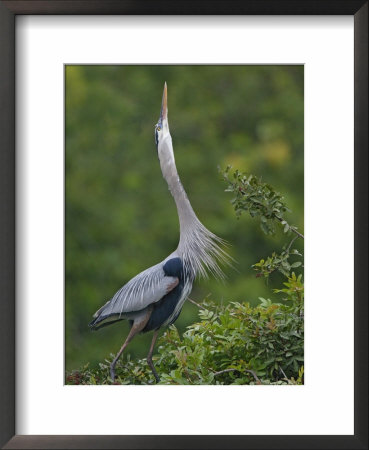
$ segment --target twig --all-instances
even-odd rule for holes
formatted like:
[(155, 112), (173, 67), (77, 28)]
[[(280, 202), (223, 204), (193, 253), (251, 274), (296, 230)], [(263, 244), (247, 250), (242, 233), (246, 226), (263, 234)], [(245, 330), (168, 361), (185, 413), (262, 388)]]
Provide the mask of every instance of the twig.
[[(297, 238), (299, 236), (294, 236), (290, 243), (289, 244), (284, 252), (282, 252), (282, 256), (283, 254), (284, 253), (289, 254), (289, 251), (293, 243)], [(273, 269), (268, 272), (269, 274), (269, 275), (273, 273), (278, 270), (281, 266), (281, 263)], [(261, 272), (260, 274), (258, 273), (257, 275), (261, 275)], [(268, 279), (267, 277), (267, 281), (268, 283)]]
[(237, 369), (230, 368), (232, 369), (225, 369), (214, 373), (214, 377), (221, 374), (235, 371), (240, 371)]
[(281, 366), (279, 367), (282, 374), (284, 376), (283, 380), (288, 381), (286, 382), (290, 385), (291, 385), (295, 384), (291, 382), (286, 375)]
[[(231, 369), (225, 369), (214, 373), (214, 377), (224, 373), (232, 372), (233, 371), (237, 371), (241, 373), (242, 373), (242, 371), (238, 369), (234, 368), (229, 368)], [(250, 373), (251, 373), (258, 384), (262, 384), (262, 383), (254, 371), (246, 369), (243, 370)]]
[[(294, 227), (289, 226), (289, 229), (293, 232), (298, 236), (302, 238), (303, 239), (304, 239), (304, 235), (303, 235), (299, 232)], [(282, 222), (284, 221), (285, 220), (277, 216), (274, 217), (281, 222)]]
[(280, 370), (283, 375), (286, 379), (288, 379), (286, 375), (281, 366), (280, 365)]
[(247, 372), (251, 373), (257, 382), (258, 384), (262, 384), (262, 383), (254, 371), (247, 369), (243, 369)]
[(296, 234), (303, 239), (304, 239), (304, 235), (303, 235), (294, 228), (292, 227), (293, 228), (289, 228)]
[(299, 236), (295, 236), (291, 241), (286, 249), (286, 252), (289, 253), (289, 251), (293, 243), (297, 238)]
[(198, 308), (206, 310), (206, 308), (202, 306), (201, 305), (190, 298), (188, 296), (187, 300), (198, 307)]

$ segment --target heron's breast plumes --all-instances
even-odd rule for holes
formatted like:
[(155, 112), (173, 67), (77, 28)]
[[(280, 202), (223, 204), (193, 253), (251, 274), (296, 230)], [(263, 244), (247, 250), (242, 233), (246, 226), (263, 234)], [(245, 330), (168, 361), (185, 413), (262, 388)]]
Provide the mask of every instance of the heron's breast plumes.
[(189, 271), (195, 277), (202, 277), (206, 278), (210, 274), (221, 279), (226, 278), (221, 266), (232, 265), (232, 257), (226, 252), (225, 248), (227, 245), (226, 241), (220, 238), (206, 228), (196, 217), (195, 223), (189, 226), (181, 223), (181, 234), (178, 251), (182, 258), (184, 263), (185, 270)]

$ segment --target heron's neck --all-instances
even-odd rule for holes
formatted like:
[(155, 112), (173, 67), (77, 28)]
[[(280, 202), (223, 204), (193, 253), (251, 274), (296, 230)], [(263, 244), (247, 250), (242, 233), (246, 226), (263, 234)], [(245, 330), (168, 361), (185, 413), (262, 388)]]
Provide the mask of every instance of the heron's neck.
[(177, 250), (182, 260), (189, 279), (193, 279), (197, 276), (207, 276), (208, 271), (221, 279), (224, 275), (218, 264), (219, 261), (227, 262), (227, 255), (218, 244), (222, 241), (217, 236), (212, 233), (200, 222), (192, 208), (186, 193), (182, 185), (178, 175), (173, 156), (170, 158), (159, 159), (163, 175), (167, 182), (171, 193), (175, 201), (177, 208), (180, 226), (180, 238)]
[(176, 203), (180, 226), (181, 237), (191, 228), (200, 223), (192, 207), (182, 184), (179, 177), (174, 159), (173, 157), (160, 162), (163, 175), (168, 185), (170, 191)]

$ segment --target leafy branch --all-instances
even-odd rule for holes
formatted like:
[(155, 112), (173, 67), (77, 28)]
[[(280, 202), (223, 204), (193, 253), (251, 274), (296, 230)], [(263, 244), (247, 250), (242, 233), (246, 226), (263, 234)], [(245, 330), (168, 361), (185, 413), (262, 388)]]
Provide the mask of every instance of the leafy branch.
[(291, 270), (299, 267), (302, 265), (302, 261), (297, 261), (290, 263), (289, 259), (291, 255), (303, 256), (297, 249), (291, 249), (292, 245), (297, 238), (297, 236), (295, 236), (288, 245), (280, 254), (273, 252), (272, 255), (267, 257), (266, 259), (262, 259), (258, 262), (251, 266), (258, 272), (256, 276), (258, 277), (262, 276), (267, 279), (273, 272), (278, 271), (287, 277), (291, 276)]
[(231, 166), (227, 166), (227, 168), (222, 172), (223, 178), (228, 184), (226, 191), (234, 193), (235, 195), (231, 202), (235, 210), (237, 218), (244, 212), (249, 212), (251, 217), (260, 216), (260, 227), (264, 233), (274, 235), (275, 231), (274, 222), (279, 222), (283, 227), (284, 233), (292, 232), (301, 238), (305, 237), (298, 231), (296, 226), (289, 224), (285, 218), (285, 213), (290, 211), (285, 202), (284, 197), (269, 184), (263, 182), (254, 175), (248, 175), (236, 170), (231, 174), (230, 172)]
[(284, 215), (290, 211), (285, 202), (284, 197), (269, 184), (263, 182), (255, 176), (251, 174), (247, 175), (237, 170), (230, 174), (231, 166), (227, 166), (226, 170), (222, 171), (223, 178), (228, 184), (226, 192), (231, 192), (235, 194), (231, 201), (238, 218), (244, 212), (248, 212), (251, 217), (260, 217), (260, 226), (263, 232), (268, 235), (275, 235), (275, 223), (280, 223), (283, 227), (284, 233), (294, 233), (295, 235), (288, 245), (283, 248), (281, 253), (273, 252), (271, 256), (263, 259), (253, 265), (253, 269), (257, 271), (257, 277), (262, 276), (267, 279), (273, 272), (278, 271), (288, 278), (291, 276), (291, 270), (300, 267), (303, 261), (295, 261), (291, 263), (289, 260), (292, 255), (298, 256), (302, 256), (300, 252), (292, 246), (296, 239), (305, 237), (297, 230), (297, 227), (288, 223)]

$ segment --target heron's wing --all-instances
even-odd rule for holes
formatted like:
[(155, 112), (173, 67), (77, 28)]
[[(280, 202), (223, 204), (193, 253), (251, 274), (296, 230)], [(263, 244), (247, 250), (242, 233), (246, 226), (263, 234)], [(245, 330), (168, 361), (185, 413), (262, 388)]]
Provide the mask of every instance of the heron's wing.
[(160, 263), (140, 273), (123, 286), (102, 308), (95, 313), (94, 318), (105, 318), (112, 315), (120, 315), (141, 310), (153, 303), (157, 302), (177, 285), (179, 281), (177, 277), (166, 276), (163, 267), (163, 263)]

